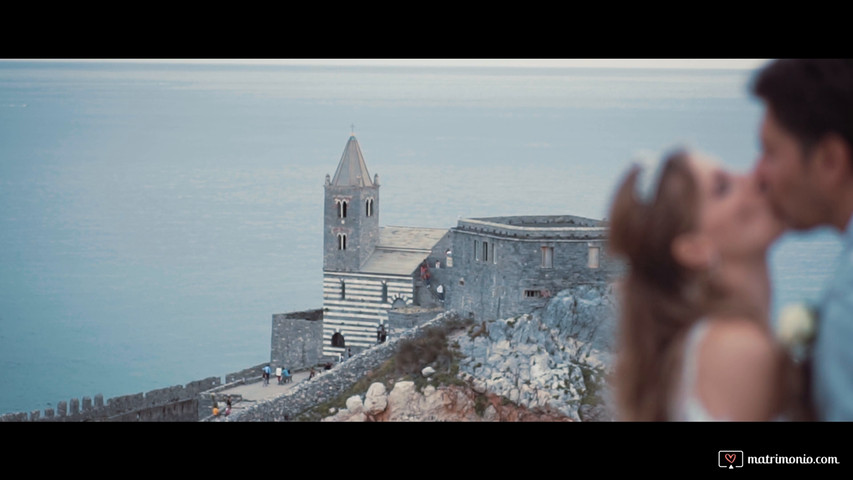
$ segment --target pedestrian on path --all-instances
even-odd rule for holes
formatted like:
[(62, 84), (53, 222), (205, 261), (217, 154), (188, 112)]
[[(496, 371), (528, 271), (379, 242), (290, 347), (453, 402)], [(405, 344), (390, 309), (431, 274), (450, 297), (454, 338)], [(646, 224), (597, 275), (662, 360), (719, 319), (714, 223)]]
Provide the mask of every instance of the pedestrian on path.
[(271, 371), (269, 365), (265, 365), (263, 368), (263, 386), (268, 386)]

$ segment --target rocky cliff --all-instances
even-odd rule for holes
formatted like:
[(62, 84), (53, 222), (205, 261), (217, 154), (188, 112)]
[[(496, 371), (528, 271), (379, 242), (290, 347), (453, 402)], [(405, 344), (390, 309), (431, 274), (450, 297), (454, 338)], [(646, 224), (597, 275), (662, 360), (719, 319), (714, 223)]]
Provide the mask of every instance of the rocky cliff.
[(609, 370), (615, 319), (615, 308), (612, 293), (608, 286), (582, 285), (559, 293), (542, 309), (521, 316), (477, 323), (447, 337), (456, 358), (450, 370), (458, 381), (449, 383), (435, 371), (444, 367), (425, 365), (416, 378), (372, 383), (365, 393), (349, 396), (345, 407), (326, 417), (324, 421), (606, 421), (612, 419), (606, 380)]

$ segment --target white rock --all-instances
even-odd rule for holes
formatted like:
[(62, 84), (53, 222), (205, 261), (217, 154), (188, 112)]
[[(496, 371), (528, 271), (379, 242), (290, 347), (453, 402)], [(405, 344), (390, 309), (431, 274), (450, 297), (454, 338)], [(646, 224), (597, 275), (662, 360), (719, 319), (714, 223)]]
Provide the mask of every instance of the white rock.
[(492, 406), (491, 403), (485, 410), (483, 414), (483, 420), (488, 421), (493, 421), (497, 420), (497, 413), (496, 409), (493, 404)]
[(367, 417), (366, 416), (364, 412), (359, 412), (350, 416), (344, 421), (349, 422), (365, 422)]
[(364, 403), (364, 411), (368, 414), (375, 415), (384, 411), (387, 407), (388, 403), (385, 386), (380, 382), (374, 382), (369, 388), (365, 396)]
[(363, 411), (363, 405), (361, 397), (358, 395), (353, 395), (346, 400), (346, 407), (347, 411), (351, 414), (359, 413)]
[(392, 415), (404, 415), (419, 403), (418, 400), (414, 382), (410, 381), (397, 382), (387, 397), (387, 408), (391, 411)]
[(427, 377), (429, 377), (437, 372), (435, 370), (433, 367), (429, 366), (424, 368), (421, 372), (422, 376)]
[(430, 390), (426, 388), (423, 396), (419, 399), (421, 400), (419, 409), (429, 417), (436, 418), (440, 416), (450, 400), (443, 395), (438, 393), (434, 388)]
[(477, 393), (482, 394), (487, 391), (487, 383), (482, 379), (474, 377), (476, 378), (472, 382), (471, 386), (473, 390)]
[(506, 356), (512, 352), (512, 347), (509, 340), (502, 340), (495, 343), (491, 348), (491, 355)]

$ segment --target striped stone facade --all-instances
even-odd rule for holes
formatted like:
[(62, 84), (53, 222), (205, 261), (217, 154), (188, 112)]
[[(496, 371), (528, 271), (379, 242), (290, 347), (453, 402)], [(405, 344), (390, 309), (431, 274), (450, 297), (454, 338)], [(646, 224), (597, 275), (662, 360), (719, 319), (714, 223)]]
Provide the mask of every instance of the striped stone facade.
[(325, 185), (324, 220), (323, 340), (322, 355), (334, 358), (354, 354), (377, 344), (377, 331), (380, 326), (387, 326), (389, 308), (418, 304), (419, 265), (430, 258), (436, 245), (448, 243), (448, 230), (406, 227), (379, 227), (379, 185), (378, 176), (371, 177), (356, 138), (351, 136), (346, 145), (334, 176), (327, 175)]
[(324, 312), (323, 339), (323, 354), (329, 356), (346, 355), (346, 348), (332, 346), (332, 338), (335, 333), (340, 333), (343, 337), (344, 343), (354, 354), (377, 343), (377, 327), (388, 324), (388, 310), (394, 305), (411, 304), (414, 296), (414, 284), (411, 276), (332, 272), (325, 272), (323, 284)]

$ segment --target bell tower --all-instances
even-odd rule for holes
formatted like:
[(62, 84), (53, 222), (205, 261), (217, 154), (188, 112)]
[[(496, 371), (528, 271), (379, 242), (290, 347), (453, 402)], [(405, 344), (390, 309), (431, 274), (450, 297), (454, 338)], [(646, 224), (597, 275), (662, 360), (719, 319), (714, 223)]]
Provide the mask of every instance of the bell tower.
[(325, 181), (324, 218), (324, 271), (341, 272), (358, 272), (379, 242), (379, 190), (378, 175), (371, 179), (358, 142), (353, 133), (347, 142), (333, 178), (327, 174)]

